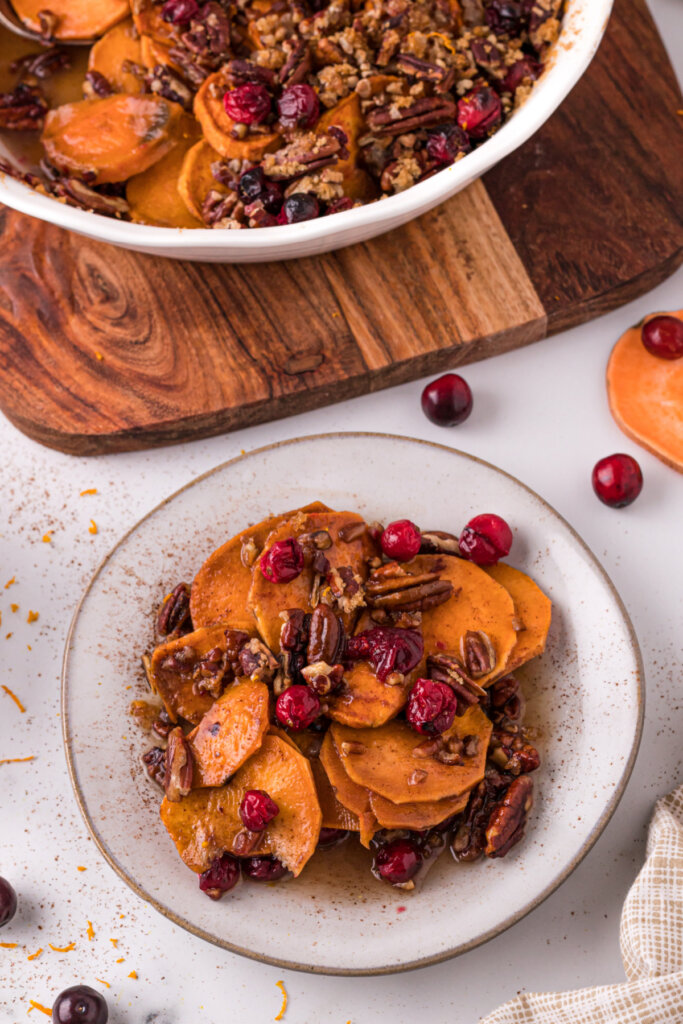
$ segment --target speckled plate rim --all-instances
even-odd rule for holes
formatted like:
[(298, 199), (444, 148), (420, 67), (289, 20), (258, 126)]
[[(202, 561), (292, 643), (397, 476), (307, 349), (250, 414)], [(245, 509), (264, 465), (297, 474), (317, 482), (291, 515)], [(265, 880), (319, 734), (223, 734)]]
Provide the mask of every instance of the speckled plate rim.
[[(618, 807), (632, 773), (642, 738), (645, 711), (644, 666), (636, 634), (626, 607), (612, 580), (591, 549), (567, 520), (536, 492), (513, 475), (485, 460), (451, 446), (402, 435), (381, 432), (339, 431), (291, 438), (259, 447), (228, 460), (193, 479), (163, 500), (141, 518), (122, 536), (97, 567), (75, 609), (67, 634), (62, 665), (61, 684), (62, 733), (68, 770), (78, 806), (90, 835), (107, 862), (132, 891), (170, 921), (194, 935), (228, 951), (262, 963), (304, 973), (352, 977), (397, 974), (445, 962), (482, 945), (501, 934), (537, 908), (566, 881), (594, 846)], [(218, 938), (168, 909), (148, 893), (120, 864), (100, 836), (82, 793), (72, 747), (67, 700), (69, 659), (72, 637), (81, 609), (93, 586), (112, 558), (139, 526), (194, 485), (231, 466), (267, 452), (309, 441), (346, 438), (377, 438), (411, 443), (444, 451), (464, 458), (496, 472), (524, 490), (560, 521), (603, 579), (624, 621), (637, 671), (635, 679), (638, 715), (629, 755), (619, 780), (603, 812), (577, 854), (549, 885), (523, 907), (487, 932), (440, 953), (403, 964), (365, 969), (332, 968), (265, 956)]]

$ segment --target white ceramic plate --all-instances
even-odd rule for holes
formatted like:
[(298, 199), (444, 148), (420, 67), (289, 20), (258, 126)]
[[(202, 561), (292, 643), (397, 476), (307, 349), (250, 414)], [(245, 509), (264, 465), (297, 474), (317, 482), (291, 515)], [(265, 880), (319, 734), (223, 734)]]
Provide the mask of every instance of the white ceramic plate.
[[(547, 71), (534, 88), (529, 99), (493, 137), (461, 161), (404, 192), (384, 200), (326, 218), (288, 226), (242, 231), (169, 229), (129, 223), (79, 210), (41, 195), (17, 181), (0, 175), (0, 201), (22, 212), (90, 237), (137, 251), (181, 259), (215, 262), (255, 262), (309, 256), (363, 241), (406, 223), (459, 192), (531, 137), (563, 101), (585, 71), (599, 46), (614, 0), (567, 0), (561, 37), (552, 54)], [(0, 138), (0, 157), (11, 154), (11, 140)]]
[[(136, 892), (174, 922), (226, 949), (299, 970), (352, 974), (392, 972), (453, 957), (499, 933), (535, 907), (563, 881), (590, 849), (615, 809), (631, 771), (641, 731), (643, 709), (639, 649), (624, 607), (601, 566), (568, 524), (534, 492), (495, 467), (447, 447), (393, 436), (370, 434), (332, 434), (285, 442), (249, 453), (215, 469), (167, 499), (127, 534), (101, 565), (77, 609), (68, 640), (63, 675), (64, 732), (69, 765), (79, 804), (93, 837), (109, 863)], [(349, 858), (350, 843), (313, 859), (299, 879), (275, 887), (246, 884), (216, 904), (199, 892), (195, 876), (183, 866), (158, 817), (160, 794), (139, 765), (139, 756), (150, 745), (128, 718), (130, 700), (147, 694), (138, 659), (152, 639), (154, 609), (175, 582), (191, 579), (204, 558), (228, 536), (272, 513), (317, 499), (385, 521), (408, 516), (424, 527), (456, 530), (477, 512), (494, 511), (512, 523), (515, 539), (510, 561), (533, 575), (555, 603), (547, 652), (521, 672), (529, 705), (529, 721), (539, 729), (543, 768), (535, 775), (537, 796), (526, 839), (506, 859), (461, 867), (443, 855), (418, 894), (400, 893), (374, 880), (367, 870), (367, 854)]]

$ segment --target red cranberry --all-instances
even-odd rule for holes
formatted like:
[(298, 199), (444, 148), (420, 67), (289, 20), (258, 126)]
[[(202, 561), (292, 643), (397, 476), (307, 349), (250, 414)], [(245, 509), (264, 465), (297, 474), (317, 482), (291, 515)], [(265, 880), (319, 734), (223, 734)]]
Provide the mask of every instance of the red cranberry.
[(472, 410), (473, 404), (472, 394), (468, 384), (461, 376), (453, 373), (448, 373), (433, 381), (424, 388), (421, 399), (422, 408), (424, 413), (430, 421), (439, 426), (455, 426), (465, 421), (469, 416)]
[(494, 90), (487, 86), (477, 86), (458, 101), (457, 123), (472, 138), (477, 140), (486, 138), (500, 124), (502, 117), (502, 104), (499, 96)]
[(285, 199), (278, 217), (278, 224), (282, 225), (302, 222), (317, 218), (320, 213), (320, 207), (317, 198), (313, 195), (306, 193), (296, 193)]
[(260, 566), (262, 574), (269, 582), (279, 584), (290, 582), (300, 575), (304, 567), (304, 554), (303, 549), (296, 539), (290, 538), (284, 541), (277, 542), (261, 557)]
[(641, 336), (644, 345), (649, 352), (655, 356), (669, 360), (674, 360), (683, 357), (683, 320), (671, 315), (659, 315), (647, 321), (642, 328)]
[(483, 514), (475, 517), (468, 522), (461, 534), (459, 540), (460, 551), (463, 556), (479, 566), (488, 566), (496, 564), (500, 558), (507, 556), (511, 548), (513, 539), (511, 530), (505, 520), (494, 514)]
[(168, 0), (162, 7), (161, 15), (163, 20), (174, 24), (187, 25), (191, 20), (196, 18), (200, 12), (199, 6), (196, 0)]
[(453, 690), (447, 684), (422, 678), (417, 680), (411, 690), (406, 710), (406, 720), (418, 732), (425, 735), (441, 735), (453, 724), (457, 709), (457, 698)]
[(275, 882), (288, 874), (288, 870), (284, 866), (277, 858), (265, 856), (255, 856), (242, 861), (242, 871), (245, 877), (253, 881)]
[(278, 102), (279, 122), (285, 129), (311, 129), (316, 123), (320, 115), (320, 105), (318, 97), (314, 89), (309, 84), (302, 83), (292, 85), (284, 90)]
[(71, 987), (63, 991), (54, 1002), (52, 1009), (52, 1021), (56, 1024), (107, 1024), (108, 1018), (108, 1009), (106, 1001), (100, 993), (88, 986), (81, 985)]
[(377, 627), (361, 632), (348, 640), (346, 655), (349, 661), (364, 660), (370, 662), (379, 680), (383, 682), (394, 672), (406, 675), (420, 663), (424, 653), (424, 645), (421, 633), (416, 630), (386, 627)]
[(429, 132), (427, 143), (427, 151), (431, 159), (442, 165), (451, 165), (460, 153), (467, 154), (471, 148), (469, 139), (465, 132), (455, 124), (444, 124)]
[(383, 531), (380, 542), (382, 550), (389, 559), (400, 561), (410, 561), (418, 554), (421, 546), (421, 533), (417, 526), (408, 519), (391, 522)]
[(518, 32), (522, 29), (523, 13), (522, 4), (513, 0), (491, 0), (485, 10), (485, 16), (488, 25), (496, 35), (510, 35)]
[(240, 804), (239, 813), (242, 822), (247, 829), (253, 832), (263, 831), (266, 827), (279, 813), (279, 807), (264, 790), (247, 790), (244, 795)]
[(350, 833), (347, 830), (331, 828), (321, 828), (319, 836), (318, 845), (322, 849), (329, 849), (342, 843), (348, 838)]
[(374, 857), (373, 869), (382, 879), (393, 884), (399, 884), (408, 882), (417, 874), (422, 862), (422, 856), (416, 844), (409, 839), (398, 838), (381, 846)]
[(226, 113), (234, 122), (249, 125), (257, 125), (263, 123), (271, 112), (271, 97), (266, 87), (257, 83), (248, 82), (232, 90), (225, 93), (223, 100)]
[(592, 473), (592, 484), (595, 493), (602, 502), (610, 507), (620, 508), (630, 505), (638, 496), (642, 490), (643, 480), (642, 472), (637, 461), (627, 454), (614, 454), (597, 461)]
[(276, 701), (276, 716), (281, 724), (295, 731), (303, 730), (313, 723), (320, 713), (320, 702), (319, 697), (304, 685), (295, 684), (283, 692)]
[(283, 199), (282, 188), (276, 183), (266, 179), (261, 167), (255, 167), (241, 174), (237, 188), (238, 194), (243, 203), (247, 205), (260, 200), (263, 204), (264, 209), (269, 213), (274, 215), (278, 213), (282, 205)]
[(221, 898), (222, 894), (234, 888), (240, 878), (240, 867), (239, 860), (230, 854), (226, 853), (219, 857), (215, 858), (208, 869), (199, 876), (199, 888), (213, 899), (217, 900)]
[(349, 197), (341, 197), (334, 200), (327, 207), (326, 215), (331, 215), (352, 209), (355, 205), (354, 200)]
[(5, 879), (0, 876), (0, 927), (4, 926), (14, 918), (17, 908), (17, 899), (15, 891), (10, 883)]
[(526, 79), (534, 81), (538, 78), (542, 70), (542, 65), (537, 61), (530, 57), (526, 57), (517, 61), (509, 67), (502, 83), (502, 90), (514, 93), (521, 83)]

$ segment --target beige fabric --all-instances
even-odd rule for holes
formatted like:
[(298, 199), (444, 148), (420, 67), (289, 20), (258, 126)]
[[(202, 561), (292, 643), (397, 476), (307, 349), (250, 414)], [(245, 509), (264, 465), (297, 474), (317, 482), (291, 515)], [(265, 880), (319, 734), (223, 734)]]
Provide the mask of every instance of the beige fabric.
[(683, 784), (671, 794), (657, 802), (649, 831), (646, 862), (627, 896), (623, 909), (620, 930), (621, 951), (627, 978), (627, 983), (560, 993), (543, 993), (523, 995), (502, 1006), (482, 1020), (480, 1024), (683, 1024)]

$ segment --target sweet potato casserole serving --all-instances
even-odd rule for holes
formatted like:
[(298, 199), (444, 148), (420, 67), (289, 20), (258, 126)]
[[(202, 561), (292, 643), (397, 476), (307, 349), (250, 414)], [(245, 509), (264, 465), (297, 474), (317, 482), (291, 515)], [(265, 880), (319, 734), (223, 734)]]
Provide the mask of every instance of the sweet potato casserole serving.
[(165, 598), (156, 623), (161, 642), (143, 661), (156, 702), (134, 701), (131, 713), (157, 736), (157, 744), (142, 757), (148, 773), (165, 791), (160, 816), (184, 863), (199, 876), (199, 888), (215, 899), (244, 879), (266, 882), (300, 874), (314, 853), (356, 837), (372, 854), (372, 871), (379, 880), (411, 890), (440, 852), (449, 848), (457, 861), (504, 857), (524, 835), (539, 757), (523, 724), (524, 700), (513, 671), (543, 651), (550, 622), (550, 601), (527, 575), (498, 560), (510, 550), (512, 535), (505, 521), (494, 515), (475, 516), (458, 537), (437, 531), (423, 533), (408, 519), (382, 526), (316, 502), (302, 509), (274, 516), (228, 540), (205, 561), (191, 585), (182, 582)]
[[(494, 133), (530, 92), (559, 33), (563, 0), (208, 0), (99, 0), (13, 0), (16, 10), (29, 26), (43, 34), (48, 49), (23, 55), (11, 65), (12, 79), (0, 97), (0, 131), (41, 133), (40, 166), (3, 168), (62, 201), (111, 216), (167, 227), (253, 228), (298, 222), (332, 214), (402, 191), (460, 159)], [(59, 39), (94, 38), (74, 102), (64, 102), (46, 82), (65, 73), (75, 50), (59, 46)]]

